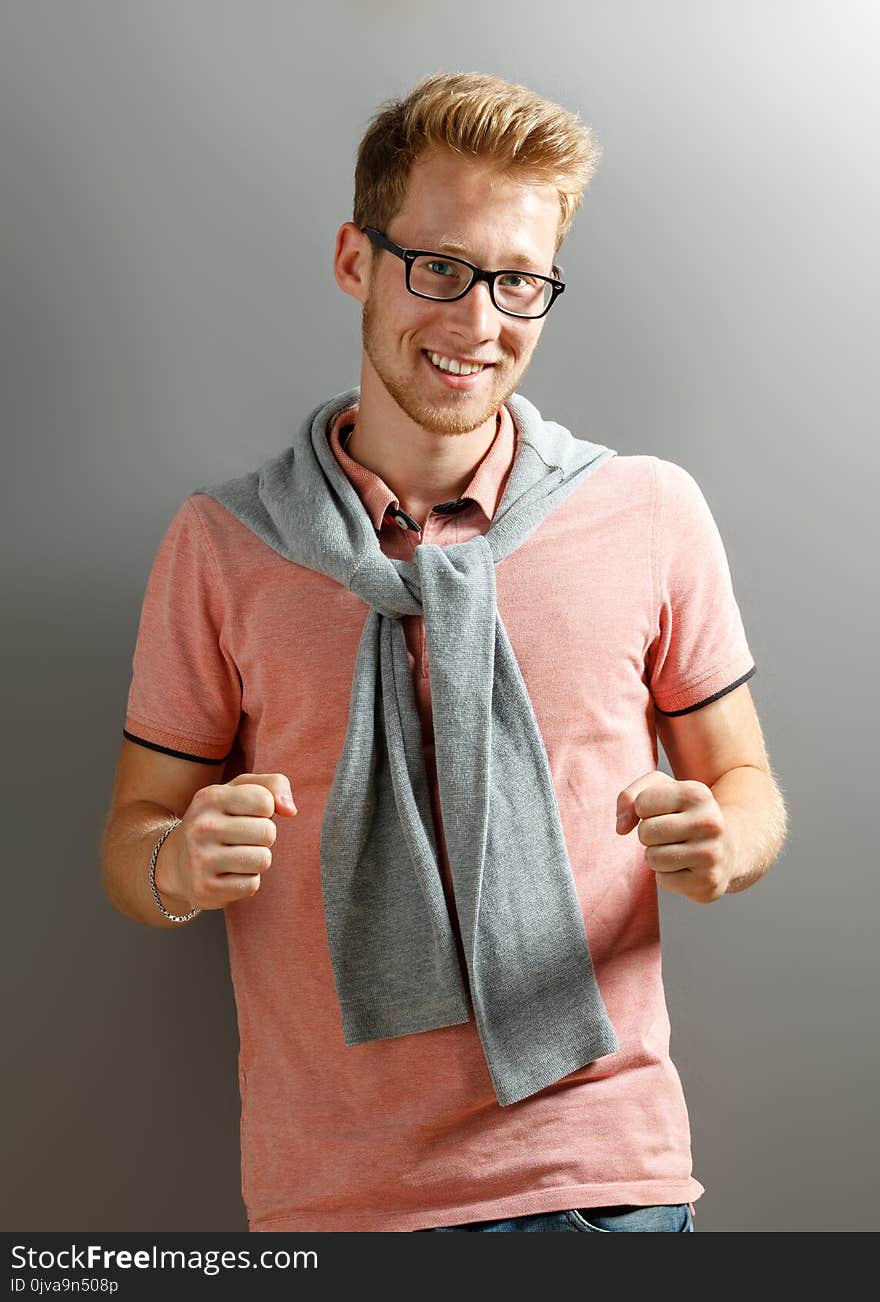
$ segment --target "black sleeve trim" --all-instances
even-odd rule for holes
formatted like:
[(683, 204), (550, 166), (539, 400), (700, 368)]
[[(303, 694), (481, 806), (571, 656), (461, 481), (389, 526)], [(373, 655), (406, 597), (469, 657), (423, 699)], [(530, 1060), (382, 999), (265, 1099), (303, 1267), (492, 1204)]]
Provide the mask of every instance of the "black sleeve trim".
[(165, 747), (136, 736), (123, 728), (123, 736), (131, 741), (153, 750), (176, 757), (195, 762), (212, 765), (223, 764), (230, 758), (231, 752), (221, 759), (216, 759), (199, 756)]
[(660, 709), (655, 703), (654, 707), (657, 713), (670, 717), (674, 717), (692, 712), (714, 701), (727, 694), (750, 679), (757, 672), (754, 663), (751, 669), (739, 679), (705, 699), (684, 709), (670, 712)]

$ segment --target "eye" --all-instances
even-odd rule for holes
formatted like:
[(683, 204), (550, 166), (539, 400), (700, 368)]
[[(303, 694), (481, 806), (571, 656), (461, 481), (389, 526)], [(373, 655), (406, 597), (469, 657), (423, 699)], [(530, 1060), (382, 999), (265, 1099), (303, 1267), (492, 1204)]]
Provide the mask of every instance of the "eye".
[(452, 273), (455, 274), (457, 269), (454, 265), (447, 261), (436, 259), (427, 261), (426, 266), (433, 271), (439, 267), (444, 267), (448, 269), (448, 273), (440, 272), (435, 273), (441, 275)]
[[(536, 278), (527, 276), (520, 273), (508, 273), (500, 279), (507, 283), (503, 286), (507, 288), (518, 289), (526, 287), (530, 288), (534, 288), (540, 283)], [(510, 284), (511, 281), (516, 281), (516, 284)]]

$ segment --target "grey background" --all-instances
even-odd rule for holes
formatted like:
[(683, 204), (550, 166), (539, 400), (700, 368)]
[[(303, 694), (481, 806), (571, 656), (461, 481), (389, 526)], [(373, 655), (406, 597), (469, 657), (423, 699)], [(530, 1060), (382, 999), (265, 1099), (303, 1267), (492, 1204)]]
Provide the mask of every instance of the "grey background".
[(876, 1230), (877, 1089), (876, 556), (878, 271), (878, 15), (871, 3), (488, 1), (474, 5), (77, 0), (5, 0), (0, 38), (3, 407), (6, 470), (4, 864), (7, 1060), (4, 1075), (4, 1230), (241, 1230), (236, 1020), (220, 912), (179, 933), (154, 931), (117, 915), (102, 894), (97, 850), (116, 763), (143, 587), (158, 543), (179, 502), (198, 484), (241, 473), (275, 454), (314, 403), (359, 381), (360, 307), (336, 288), (330, 265), (337, 227), (351, 216), (355, 147), (375, 107), (431, 72), (479, 69), (525, 83), (591, 122), (606, 154), (561, 254), (570, 288), (549, 320), (522, 390), (547, 416), (625, 453), (652, 453), (686, 466), (702, 486), (723, 536), (758, 673), (750, 682), (792, 822), (785, 854), (754, 889), (704, 908), (661, 892), (664, 965), (675, 1058), (690, 1106), (695, 1174), (708, 1191), (697, 1203), (697, 1231)]

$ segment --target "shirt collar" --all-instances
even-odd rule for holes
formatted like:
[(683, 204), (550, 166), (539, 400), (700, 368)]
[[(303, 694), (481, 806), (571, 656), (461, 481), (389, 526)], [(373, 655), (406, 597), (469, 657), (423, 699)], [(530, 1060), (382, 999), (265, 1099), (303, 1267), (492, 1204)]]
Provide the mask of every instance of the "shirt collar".
[[(481, 511), (487, 524), (491, 523), (501, 499), (514, 458), (515, 446), (515, 428), (509, 409), (503, 403), (499, 409), (495, 438), (475, 470), (470, 482), (460, 498), (435, 504), (431, 510), (438, 515), (450, 515), (469, 509)], [(338, 414), (331, 426), (329, 440), (335, 456), (358, 493), (378, 535), (384, 523), (421, 533), (418, 523), (402, 509), (396, 496), (379, 476), (356, 461), (347, 454), (345, 447), (358, 416), (359, 406), (355, 405)]]

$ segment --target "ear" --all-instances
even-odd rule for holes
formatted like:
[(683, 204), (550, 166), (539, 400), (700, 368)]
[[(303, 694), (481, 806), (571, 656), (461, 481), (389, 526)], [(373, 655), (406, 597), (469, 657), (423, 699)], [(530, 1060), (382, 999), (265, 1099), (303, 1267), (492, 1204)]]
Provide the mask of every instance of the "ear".
[(359, 229), (357, 225), (349, 221), (342, 225), (337, 233), (333, 267), (335, 279), (341, 289), (361, 302), (365, 302), (369, 292), (371, 269), (371, 244), (368, 236)]

